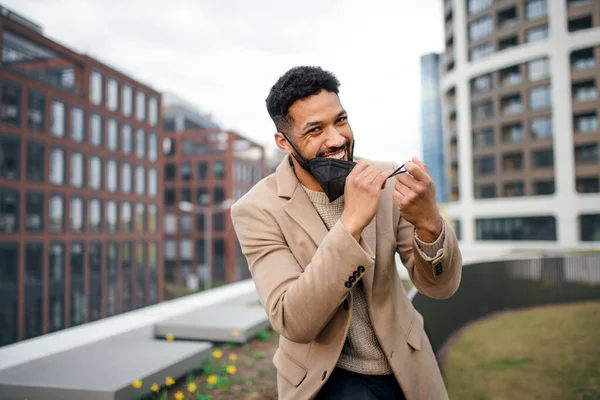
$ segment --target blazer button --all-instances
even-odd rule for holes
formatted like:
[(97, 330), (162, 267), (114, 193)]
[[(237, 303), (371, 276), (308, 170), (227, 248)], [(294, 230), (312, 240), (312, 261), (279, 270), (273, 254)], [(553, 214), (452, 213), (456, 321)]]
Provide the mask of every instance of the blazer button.
[(356, 278), (354, 276), (350, 276), (348, 280), (352, 283), (356, 281)]
[(358, 270), (359, 273), (363, 273), (365, 270), (364, 266), (359, 266), (357, 270)]
[(348, 310), (349, 308), (349, 304), (348, 300), (344, 300), (343, 305), (344, 310)]
[(348, 281), (346, 283), (345, 281), (345, 285), (347, 288), (351, 288), (352, 287), (352, 283)]
[(360, 274), (358, 271), (354, 271), (353, 274), (354, 277), (357, 278), (361, 275)]
[(322, 375), (322, 380), (325, 380), (327, 373), (327, 371), (324, 371)]

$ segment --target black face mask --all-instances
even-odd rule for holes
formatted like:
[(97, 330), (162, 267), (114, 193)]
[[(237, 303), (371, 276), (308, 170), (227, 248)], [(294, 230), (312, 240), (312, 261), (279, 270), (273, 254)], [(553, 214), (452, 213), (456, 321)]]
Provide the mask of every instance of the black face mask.
[(353, 160), (353, 151), (354, 145), (350, 150), (349, 161), (331, 158), (321, 157), (317, 157), (307, 160), (303, 157), (285, 133), (282, 133), (295, 152), (293, 156), (301, 166), (315, 178), (331, 202), (333, 202), (344, 194), (345, 183), (348, 175), (356, 164)]

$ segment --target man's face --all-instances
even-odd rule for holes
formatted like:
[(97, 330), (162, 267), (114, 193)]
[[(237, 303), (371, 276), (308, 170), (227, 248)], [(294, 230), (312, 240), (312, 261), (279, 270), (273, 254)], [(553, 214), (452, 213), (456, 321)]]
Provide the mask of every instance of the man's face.
[(341, 104), (338, 96), (334, 93), (323, 90), (318, 94), (297, 101), (289, 108), (289, 113), (292, 118), (292, 128), (290, 134), (290, 139), (304, 158), (308, 160), (317, 157), (330, 157), (348, 160), (353, 144), (353, 134), (347, 118), (347, 114)]

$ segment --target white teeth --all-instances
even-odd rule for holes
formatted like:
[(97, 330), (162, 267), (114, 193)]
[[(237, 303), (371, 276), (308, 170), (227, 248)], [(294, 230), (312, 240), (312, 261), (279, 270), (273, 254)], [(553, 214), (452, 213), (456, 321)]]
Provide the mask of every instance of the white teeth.
[(343, 152), (341, 152), (335, 155), (325, 157), (328, 158), (342, 159), (344, 158), (346, 153), (345, 152), (344, 150)]

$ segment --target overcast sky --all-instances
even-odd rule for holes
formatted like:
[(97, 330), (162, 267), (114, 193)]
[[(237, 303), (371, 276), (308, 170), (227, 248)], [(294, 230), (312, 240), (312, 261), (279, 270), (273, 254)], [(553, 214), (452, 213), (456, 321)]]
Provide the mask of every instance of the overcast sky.
[(311, 0), (295, 1), (273, 0), (144, 0), (3, 0), (2, 4), (43, 26), (46, 35), (66, 46), (88, 54), (161, 91), (171, 91), (198, 105), (205, 112), (210, 113), (223, 128), (232, 129), (262, 144), (272, 146), (274, 127), (267, 113), (264, 101), (272, 84), (290, 67), (298, 65), (319, 65), (335, 73), (341, 81), (340, 96), (355, 134), (357, 155), (378, 160), (394, 160), (401, 163), (413, 155), (421, 156), (419, 103), (420, 97), (419, 57), (423, 54), (443, 51), (442, 0)]

